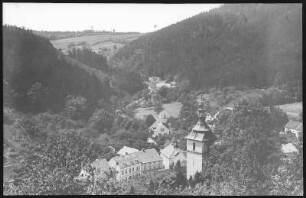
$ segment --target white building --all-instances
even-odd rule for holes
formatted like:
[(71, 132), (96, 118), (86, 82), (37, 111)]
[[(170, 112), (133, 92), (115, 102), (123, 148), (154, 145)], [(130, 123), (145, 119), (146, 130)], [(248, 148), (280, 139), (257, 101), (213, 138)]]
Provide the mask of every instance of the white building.
[(121, 180), (125, 180), (127, 181), (138, 176), (142, 173), (149, 172), (153, 172), (159, 170), (163, 168), (162, 159), (159, 155), (155, 149), (149, 149), (145, 150), (131, 153), (127, 155), (120, 156), (114, 157), (108, 162), (110, 167), (114, 169), (116, 174), (116, 180), (121, 181)]
[(126, 180), (126, 181), (130, 179), (134, 178), (140, 175), (141, 169), (141, 164), (137, 157), (133, 155), (125, 155), (123, 156), (119, 156), (111, 158), (111, 159), (108, 163), (110, 167), (114, 170), (115, 174), (115, 178), (117, 181)]
[(204, 110), (201, 107), (198, 111), (198, 115), (199, 119), (195, 126), (192, 129), (190, 133), (186, 136), (187, 142), (187, 179), (188, 179), (195, 176), (196, 172), (202, 173), (203, 159), (205, 160), (206, 157), (209, 152), (209, 146), (213, 144), (216, 139), (216, 137), (212, 132), (205, 120)]
[(163, 161), (163, 164), (165, 169), (169, 169), (170, 167), (170, 165), (175, 165), (179, 160), (181, 164), (181, 166), (186, 166), (186, 152), (183, 151), (176, 147), (173, 142), (171, 143), (163, 149), (161, 150), (160, 155)]

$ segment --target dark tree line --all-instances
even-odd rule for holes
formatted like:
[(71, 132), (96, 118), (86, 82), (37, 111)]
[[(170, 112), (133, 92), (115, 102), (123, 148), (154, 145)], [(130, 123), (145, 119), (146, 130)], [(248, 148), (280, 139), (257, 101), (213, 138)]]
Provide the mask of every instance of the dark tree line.
[(90, 49), (88, 48), (71, 48), (73, 49), (69, 50), (68, 55), (69, 56), (89, 66), (102, 71), (107, 72), (109, 71), (107, 63), (107, 58), (102, 55), (96, 53)]
[(103, 97), (107, 102), (112, 92), (109, 83), (106, 78), (103, 82), (94, 75), (84, 71), (83, 69), (65, 59), (63, 56), (60, 56), (47, 39), (34, 35), (30, 30), (26, 30), (12, 26), (3, 26), (3, 65), (4, 79), (5, 84), (4, 89), (5, 103), (9, 103), (18, 110), (28, 112), (42, 112), (47, 110), (51, 110), (57, 112), (64, 108), (66, 96), (70, 95), (83, 96), (88, 100), (89, 106), (93, 107)]

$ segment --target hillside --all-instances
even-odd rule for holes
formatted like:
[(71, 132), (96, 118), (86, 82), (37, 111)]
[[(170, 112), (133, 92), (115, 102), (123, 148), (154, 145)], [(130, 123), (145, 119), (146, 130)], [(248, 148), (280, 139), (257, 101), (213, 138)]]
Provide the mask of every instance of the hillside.
[(65, 53), (68, 53), (68, 50), (75, 48), (84, 47), (82, 46), (89, 48), (95, 52), (99, 54), (101, 54), (109, 58), (110, 57), (120, 49), (126, 45), (128, 43), (138, 38), (144, 34), (138, 33), (119, 33), (105, 32), (107, 33), (99, 32), (96, 33), (75, 35), (75, 36), (71, 35), (71, 37), (65, 38), (58, 37), (60, 38), (50, 40), (50, 41), (55, 48), (60, 49)]
[(56, 112), (61, 111), (65, 104), (66, 97), (69, 95), (82, 96), (86, 98), (92, 109), (93, 109), (97, 102), (102, 99), (108, 101), (112, 93), (108, 78), (103, 73), (96, 70), (69, 58), (63, 55), (56, 50), (47, 39), (33, 34), (31, 30), (26, 30), (12, 26), (3, 26), (3, 48), (4, 62), (3, 66), (4, 98), (4, 105), (13, 106), (18, 111), (35, 113), (50, 110)]
[(180, 78), (187, 79), (193, 88), (203, 88), (232, 86), (247, 86), (251, 88), (262, 88), (274, 85), (290, 85), (292, 93), (301, 95), (301, 90), (297, 88), (301, 85), (302, 75), (302, 6), (297, 4), (244, 4), (230, 4), (205, 12), (155, 32), (149, 33), (123, 47), (111, 60), (111, 64), (115, 66), (132, 68), (148, 76), (158, 76), (165, 78), (179, 74)]

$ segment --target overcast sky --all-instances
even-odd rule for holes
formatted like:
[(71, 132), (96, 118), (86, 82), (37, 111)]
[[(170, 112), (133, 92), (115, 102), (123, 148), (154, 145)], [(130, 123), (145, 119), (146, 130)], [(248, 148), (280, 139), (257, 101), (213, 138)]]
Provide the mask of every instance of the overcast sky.
[(23, 27), (34, 30), (61, 31), (81, 31), (91, 29), (92, 26), (94, 30), (104, 30), (109, 31), (115, 29), (116, 32), (129, 32), (133, 31), (138, 32), (149, 32), (154, 31), (180, 21), (200, 13), (200, 12), (207, 11), (213, 8), (220, 6), (220, 4), (102, 4), (94, 3), (90, 4), (78, 3), (64, 3), (3, 3), (3, 23)]

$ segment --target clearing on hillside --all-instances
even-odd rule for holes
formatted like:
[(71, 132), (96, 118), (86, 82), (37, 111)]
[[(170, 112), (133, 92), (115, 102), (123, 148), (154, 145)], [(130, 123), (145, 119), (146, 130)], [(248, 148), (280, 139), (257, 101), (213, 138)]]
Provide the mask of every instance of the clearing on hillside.
[(292, 103), (288, 104), (280, 105), (279, 106), (283, 111), (287, 113), (289, 121), (290, 120), (298, 120), (299, 118), (300, 111), (301, 113), (303, 109), (302, 102), (295, 102), (297, 103)]
[[(164, 108), (162, 112), (166, 111), (170, 118), (171, 117), (175, 117), (175, 118), (179, 117), (180, 111), (182, 107), (182, 104), (179, 102), (172, 102), (174, 103), (164, 104), (163, 103), (163, 108)], [(153, 106), (148, 108), (137, 108), (135, 111), (135, 118), (140, 119), (145, 119), (146, 116), (152, 114), (156, 120), (157, 118), (158, 120), (158, 116), (154, 110)]]
[(126, 44), (136, 39), (142, 35), (141, 33), (134, 33), (118, 34), (114, 33), (114, 34), (89, 35), (77, 37), (58, 39), (54, 40), (50, 40), (50, 41), (55, 48), (60, 49), (65, 53), (67, 53), (69, 49), (69, 47), (73, 46), (74, 47), (80, 47), (85, 46), (90, 48), (97, 53), (105, 55), (108, 58), (118, 51), (121, 48)]

